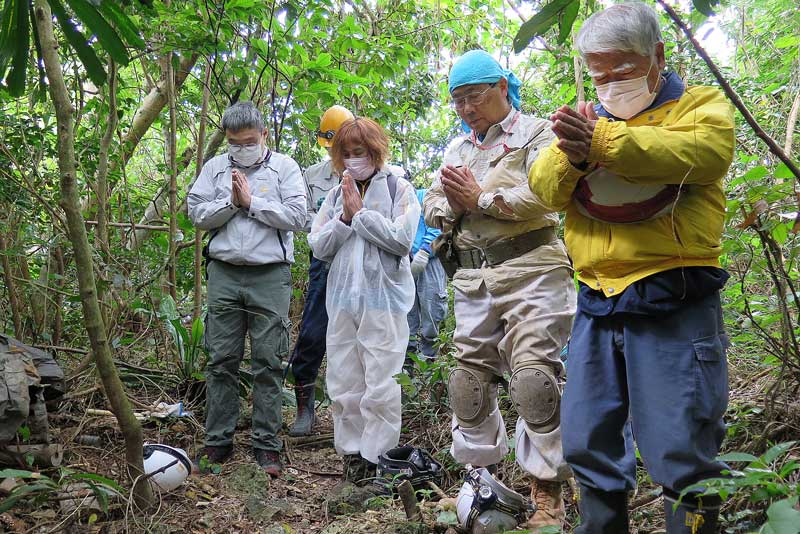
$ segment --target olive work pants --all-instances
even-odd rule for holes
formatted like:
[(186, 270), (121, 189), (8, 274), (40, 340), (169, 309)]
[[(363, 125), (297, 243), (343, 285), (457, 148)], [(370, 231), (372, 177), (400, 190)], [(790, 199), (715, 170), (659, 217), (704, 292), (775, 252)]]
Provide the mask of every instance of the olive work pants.
[(282, 448), (277, 434), (281, 427), (282, 375), (281, 361), (289, 351), (289, 325), (288, 314), (291, 291), (291, 275), (289, 263), (277, 263), (258, 266), (240, 266), (214, 260), (208, 264), (208, 308), (205, 337), (210, 359), (206, 371), (207, 383), (206, 446), (231, 445), (239, 414), (239, 370), (245, 347), (245, 335), (249, 333), (253, 382), (252, 443), (253, 448), (278, 451)]

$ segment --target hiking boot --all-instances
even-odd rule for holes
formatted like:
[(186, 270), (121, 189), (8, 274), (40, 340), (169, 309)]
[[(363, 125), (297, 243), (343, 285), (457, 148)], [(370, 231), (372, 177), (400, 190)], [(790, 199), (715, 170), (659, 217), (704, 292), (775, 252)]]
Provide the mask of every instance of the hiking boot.
[(294, 391), (295, 391), (297, 410), (296, 418), (289, 431), (289, 435), (293, 437), (310, 435), (315, 421), (315, 395), (316, 383), (302, 385), (296, 385)]
[(228, 460), (233, 454), (233, 445), (224, 445), (222, 446), (205, 446), (195, 460), (194, 464), (199, 472), (204, 473), (210, 472), (210, 465), (215, 464), (221, 464)]
[(280, 452), (262, 449), (254, 449), (254, 456), (259, 466), (269, 475), (274, 478), (279, 477), (283, 467), (280, 458)]
[(364, 470), (363, 459), (359, 454), (347, 454), (343, 456), (343, 479), (354, 484), (360, 481), (363, 477)]
[(536, 512), (528, 520), (524, 526), (532, 530), (555, 526), (561, 528), (565, 518), (565, 508), (562, 498), (560, 482), (548, 481), (534, 479), (531, 484), (531, 500), (536, 506)]

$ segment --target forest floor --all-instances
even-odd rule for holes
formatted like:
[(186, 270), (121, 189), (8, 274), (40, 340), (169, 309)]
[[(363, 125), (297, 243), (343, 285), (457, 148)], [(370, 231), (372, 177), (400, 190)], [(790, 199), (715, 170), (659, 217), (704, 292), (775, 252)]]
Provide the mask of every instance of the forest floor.
[[(101, 513), (87, 504), (68, 512), (57, 498), (45, 500), (34, 508), (19, 507), (0, 515), (0, 532), (115, 532), (196, 533), (203, 534), (237, 532), (276, 534), (324, 534), (456, 532), (448, 529), (455, 521), (456, 514), (435, 502), (435, 494), (427, 495), (421, 505), (425, 522), (408, 523), (400, 499), (374, 496), (341, 484), (342, 463), (332, 446), (332, 424), (328, 408), (324, 404), (317, 409), (318, 422), (311, 438), (284, 438), (284, 473), (272, 481), (255, 463), (249, 441), (250, 402), (242, 400), (233, 458), (219, 467), (219, 473), (192, 476), (173, 493), (160, 495), (157, 510), (147, 517), (133, 514), (122, 504), (112, 504), (108, 513)], [(88, 408), (107, 408), (98, 390), (65, 401), (58, 413), (52, 416), (54, 438), (68, 450), (63, 466), (121, 481), (124, 455), (121, 434), (113, 417), (87, 415)], [(763, 410), (765, 389), (772, 382), (765, 368), (754, 359), (732, 357), (728, 450), (746, 450), (765, 435), (770, 443), (798, 433), (800, 414), (796, 399), (777, 404), (794, 407), (779, 418), (781, 425), (768, 425)], [(427, 448), (448, 470), (441, 487), (450, 496), (457, 495), (463, 470), (449, 457), (450, 413), (445, 401), (436, 401), (441, 385), (416, 381), (418, 392), (405, 396), (402, 443)], [(202, 446), (202, 403), (189, 407), (195, 416), (147, 422), (144, 428), (146, 441), (182, 447), (193, 457)], [(663, 533), (662, 496), (640, 467), (640, 486), (630, 502), (632, 533)], [(753, 511), (742, 498), (728, 503), (725, 509), (726, 533), (750, 532), (763, 510)], [(159, 401), (178, 401), (165, 387), (153, 387), (153, 378), (141, 382), (135, 403), (141, 409)], [(527, 495), (529, 479), (514, 463), (512, 451), (501, 467), (500, 476), (506, 484)], [(563, 484), (568, 513), (567, 533), (578, 522), (573, 484)], [(284, 392), (284, 420), (286, 426), (294, 419), (293, 395), (288, 388)], [(94, 383), (93, 374), (86, 374), (72, 391), (89, 391)], [(501, 394), (501, 408), (505, 414), (510, 408), (508, 398)], [(93, 446), (81, 444), (85, 439), (77, 436), (97, 436)], [(514, 415), (505, 418), (511, 430), (515, 421)], [(47, 476), (58, 478), (54, 469)]]

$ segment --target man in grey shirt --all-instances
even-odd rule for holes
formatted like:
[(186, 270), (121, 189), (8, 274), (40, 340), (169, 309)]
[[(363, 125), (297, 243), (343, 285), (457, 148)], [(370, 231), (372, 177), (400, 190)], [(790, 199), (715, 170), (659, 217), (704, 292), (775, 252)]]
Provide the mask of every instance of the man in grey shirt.
[(208, 306), (206, 340), (210, 358), (207, 370), (206, 446), (201, 453), (211, 463), (223, 463), (233, 453), (233, 436), (238, 418), (239, 365), (244, 354), (245, 334), (250, 334), (253, 388), (252, 445), (257, 463), (272, 476), (278, 476), (282, 468), (280, 458), (281, 441), (276, 437), (281, 425), (281, 360), (289, 351), (289, 327), (288, 312), (291, 293), (290, 265), (293, 261), (293, 231), (302, 230), (306, 219), (306, 194), (300, 167), (290, 157), (271, 151), (266, 145), (267, 131), (261, 114), (251, 102), (237, 102), (224, 111), (222, 124), (229, 146), (228, 153), (215, 157), (206, 163), (188, 195), (188, 215), (196, 227), (211, 233), (207, 247)]

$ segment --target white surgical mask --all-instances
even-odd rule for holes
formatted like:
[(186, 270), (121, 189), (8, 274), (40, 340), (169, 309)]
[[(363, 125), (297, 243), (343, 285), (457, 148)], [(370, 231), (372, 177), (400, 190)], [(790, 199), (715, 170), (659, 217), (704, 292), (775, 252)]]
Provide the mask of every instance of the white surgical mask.
[(369, 157), (361, 157), (359, 158), (354, 158), (344, 159), (344, 164), (346, 169), (355, 180), (363, 181), (369, 178), (375, 171), (375, 167)]
[(259, 144), (240, 145), (230, 145), (229, 150), (229, 154), (233, 163), (240, 167), (250, 167), (255, 165), (262, 160), (264, 153), (264, 149), (259, 142)]
[(648, 77), (654, 63), (652, 62), (646, 75), (634, 79), (611, 82), (596, 87), (597, 96), (603, 107), (610, 113), (616, 117), (626, 120), (636, 115), (650, 106), (657, 96), (657, 91), (650, 92), (648, 84)]

